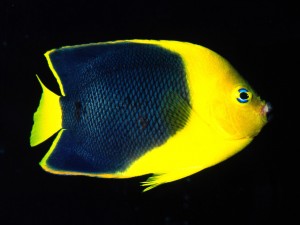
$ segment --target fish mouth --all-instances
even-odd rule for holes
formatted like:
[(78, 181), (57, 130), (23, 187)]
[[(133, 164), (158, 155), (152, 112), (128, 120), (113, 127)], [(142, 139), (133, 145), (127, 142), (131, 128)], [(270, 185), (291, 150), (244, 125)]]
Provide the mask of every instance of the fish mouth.
[(262, 115), (266, 116), (268, 122), (269, 121), (272, 119), (271, 110), (272, 112), (272, 105), (268, 102), (262, 107), (261, 111)]

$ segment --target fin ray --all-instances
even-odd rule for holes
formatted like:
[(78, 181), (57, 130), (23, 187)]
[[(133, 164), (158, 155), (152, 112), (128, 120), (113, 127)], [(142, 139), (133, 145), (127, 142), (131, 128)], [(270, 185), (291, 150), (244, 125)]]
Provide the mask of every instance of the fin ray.
[(164, 173), (156, 173), (152, 176), (148, 178), (145, 182), (141, 182), (141, 186), (147, 187), (142, 191), (145, 192), (154, 188), (162, 184), (167, 183), (178, 180), (191, 175), (201, 170), (201, 168), (199, 167), (189, 167), (191, 168), (187, 168)]

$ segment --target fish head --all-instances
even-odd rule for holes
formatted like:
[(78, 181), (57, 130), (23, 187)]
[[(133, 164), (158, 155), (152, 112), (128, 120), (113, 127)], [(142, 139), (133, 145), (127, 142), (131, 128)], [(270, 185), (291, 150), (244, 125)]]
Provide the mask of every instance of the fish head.
[(215, 82), (214, 90), (218, 90), (214, 93), (212, 93), (212, 97), (209, 108), (213, 126), (218, 132), (220, 134), (227, 138), (234, 139), (252, 138), (257, 135), (268, 121), (268, 115), (271, 110), (270, 104), (261, 99), (248, 83), (232, 68), (229, 70)]

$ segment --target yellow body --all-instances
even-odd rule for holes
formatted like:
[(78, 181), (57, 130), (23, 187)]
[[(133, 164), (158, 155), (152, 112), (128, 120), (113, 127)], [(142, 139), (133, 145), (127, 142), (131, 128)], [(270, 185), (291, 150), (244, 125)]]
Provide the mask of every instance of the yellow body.
[[(126, 178), (148, 174), (155, 174), (142, 184), (148, 187), (144, 190), (148, 190), (160, 184), (180, 179), (214, 165), (226, 159), (241, 150), (253, 140), (267, 121), (266, 114), (264, 110), (265, 102), (261, 100), (248, 84), (226, 60), (214, 52), (204, 47), (195, 44), (173, 41), (135, 40), (130, 40), (130, 42), (135, 42), (158, 45), (178, 54), (182, 57), (186, 70), (191, 99), (191, 112), (189, 120), (186, 126), (172, 137), (164, 144), (148, 152), (136, 161), (124, 171), (120, 171), (113, 174), (97, 174), (67, 173), (69, 174), (94, 176), (108, 178)], [(240, 88), (246, 88), (248, 92), (248, 96), (247, 103), (241, 103), (237, 101)], [(44, 159), (41, 164), (45, 170), (55, 173), (61, 174), (66, 172), (54, 171), (47, 167)], [(62, 95), (64, 95), (63, 87), (56, 73), (56, 77), (61, 88)], [(55, 72), (46, 53), (46, 56), (51, 69)], [(46, 156), (51, 154), (51, 149)], [(40, 141), (33, 141), (34, 144)], [(117, 42), (108, 42), (112, 44)]]

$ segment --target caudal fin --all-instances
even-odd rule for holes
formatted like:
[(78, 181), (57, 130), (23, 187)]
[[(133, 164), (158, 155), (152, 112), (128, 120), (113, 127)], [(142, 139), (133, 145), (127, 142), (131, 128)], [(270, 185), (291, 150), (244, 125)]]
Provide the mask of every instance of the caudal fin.
[(60, 96), (57, 95), (49, 90), (41, 81), (37, 75), (38, 80), (41, 85), (43, 91), (39, 105), (37, 110), (34, 115), (34, 123), (31, 131), (30, 142), (30, 146), (35, 146), (43, 142), (49, 138), (55, 133), (62, 128), (62, 112), (59, 100)]

